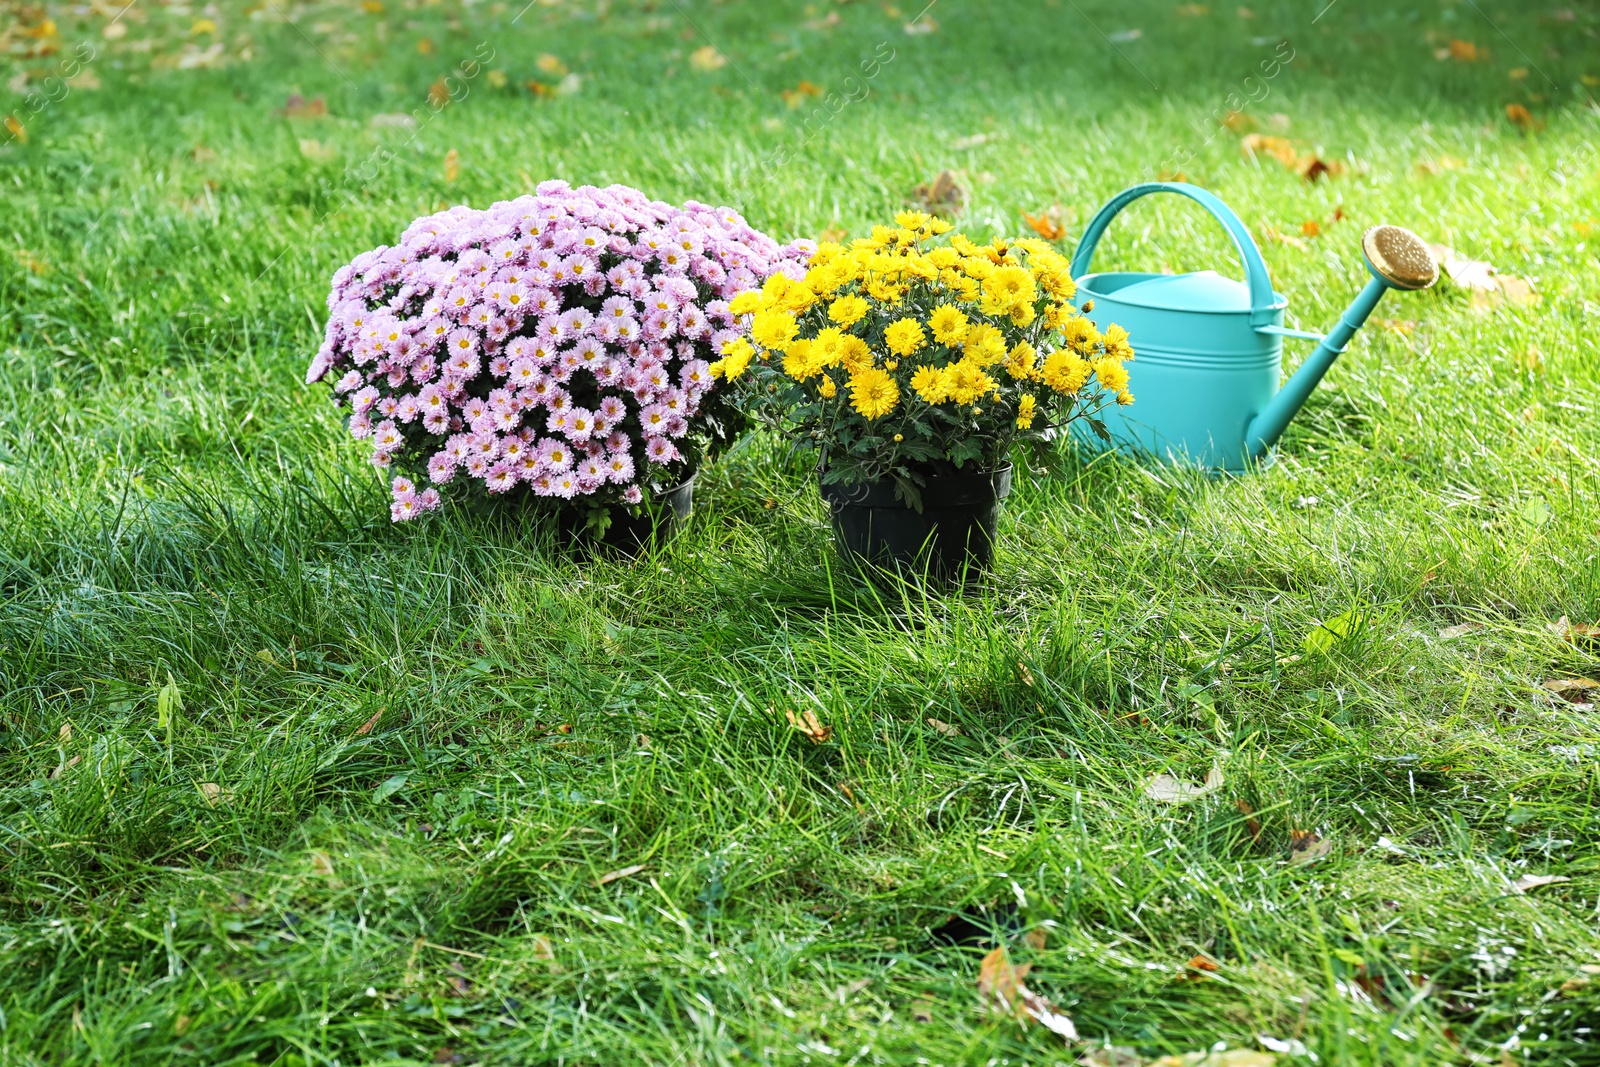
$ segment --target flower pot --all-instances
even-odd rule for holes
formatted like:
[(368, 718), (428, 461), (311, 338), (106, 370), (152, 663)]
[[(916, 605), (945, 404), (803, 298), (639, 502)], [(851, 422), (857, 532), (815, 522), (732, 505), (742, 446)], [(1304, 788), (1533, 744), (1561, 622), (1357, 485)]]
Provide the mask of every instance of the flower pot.
[(557, 525), (558, 535), (574, 548), (590, 552), (601, 551), (614, 555), (633, 556), (654, 544), (664, 544), (691, 513), (696, 475), (692, 474), (676, 486), (652, 495), (635, 511), (619, 506), (612, 510), (610, 523), (602, 534), (595, 535), (586, 521), (586, 513), (580, 509), (569, 508), (561, 510)]
[(836, 539), (845, 556), (878, 567), (907, 570), (943, 580), (986, 571), (991, 566), (1001, 503), (1010, 493), (1013, 468), (1009, 464), (992, 471), (950, 474), (930, 477), (922, 488), (923, 510), (919, 513), (896, 496), (892, 479), (850, 485), (821, 484), (821, 496), (829, 507)]

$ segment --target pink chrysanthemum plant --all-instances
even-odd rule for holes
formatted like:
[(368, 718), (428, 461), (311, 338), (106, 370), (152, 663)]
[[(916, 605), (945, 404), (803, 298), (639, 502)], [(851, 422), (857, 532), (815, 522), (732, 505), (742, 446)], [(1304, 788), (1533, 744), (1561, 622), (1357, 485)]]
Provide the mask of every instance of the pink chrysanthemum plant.
[(325, 340), (308, 368), (307, 383), (328, 379), (353, 436), (370, 444), (373, 466), (393, 473), (391, 517), (400, 522), (440, 507), (446, 495), (523, 496), (587, 510), (593, 523), (618, 506), (634, 508), (688, 478), (702, 461), (732, 442), (743, 422), (708, 368), (744, 330), (727, 301), (778, 273), (801, 279), (813, 247), (808, 241), (782, 245), (748, 225), (737, 212), (690, 201), (677, 208), (624, 186), (571, 188), (565, 181), (547, 181), (531, 195), (478, 210), (459, 207), (415, 221), (396, 245), (363, 253), (333, 275)]

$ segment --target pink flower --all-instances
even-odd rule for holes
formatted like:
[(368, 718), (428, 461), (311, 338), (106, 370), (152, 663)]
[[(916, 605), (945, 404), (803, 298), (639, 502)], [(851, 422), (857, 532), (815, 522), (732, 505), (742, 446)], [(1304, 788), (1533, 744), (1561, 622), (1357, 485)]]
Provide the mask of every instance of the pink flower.
[(681, 458), (681, 454), (675, 446), (664, 437), (650, 437), (646, 443), (646, 457), (656, 464), (665, 464), (673, 462)]
[(643, 496), (640, 487), (636, 484), (630, 484), (625, 487), (622, 493), (622, 498), (623, 502), (629, 505), (638, 505), (642, 500)]

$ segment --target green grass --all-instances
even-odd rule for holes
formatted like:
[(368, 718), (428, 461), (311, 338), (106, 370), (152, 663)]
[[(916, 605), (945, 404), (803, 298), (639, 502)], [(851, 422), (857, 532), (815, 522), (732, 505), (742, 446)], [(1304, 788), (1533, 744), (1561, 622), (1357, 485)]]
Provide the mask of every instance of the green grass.
[[(934, 936), (952, 914), (986, 917), (1085, 1036), (1159, 1055), (1296, 1037), (1326, 1065), (1600, 1064), (1600, 965), (1597, 717), (1538, 684), (1600, 671), (1600, 649), (1552, 635), (1552, 620), (1600, 621), (1600, 283), (1592, 235), (1600, 222), (1595, 11), (1535, 16), (1514, 3), (1419, 4), (1259, 2), (1183, 17), (1168, 3), (941, 1), (925, 36), (876, 4), (678, 3), (521, 6), (299, 7), (216, 14), (228, 66), (174, 69), (199, 12), (138, 0), (120, 43), (102, 37), (103, 17), (52, 4), (63, 51), (0, 63), (40, 84), (78, 41), (94, 41), (96, 79), (24, 117), (27, 138), (0, 155), (0, 1064), (728, 1063), (1067, 1063), (1079, 1050), (978, 1012), (978, 945)], [(1073, 234), (1111, 193), (1155, 174), (1185, 145), (1184, 173), (1218, 191), (1254, 228), (1296, 326), (1329, 326), (1360, 282), (1360, 229), (1393, 220), (1536, 282), (1540, 304), (1476, 311), (1460, 290), (1389, 299), (1378, 314), (1416, 327), (1363, 332), (1284, 440), (1275, 468), (1236, 481), (1069, 454), (1019, 480), (991, 581), (963, 595), (882, 594), (837, 567), (811, 474), (777, 442), (756, 438), (703, 475), (692, 526), (657, 557), (574, 563), (540, 531), (453, 514), (392, 528), (382, 487), (304, 373), (333, 269), (437, 206), (511, 197), (550, 175), (733, 204), (779, 238), (866, 228), (944, 166), (959, 171), (973, 232), (1016, 232), (1020, 212), (1062, 203)], [(1189, 269), (1231, 263), (1221, 231), (1192, 205), (1143, 200), (1112, 228), (1102, 262)], [(1309, 184), (1206, 124), (1285, 37), (1296, 52), (1245, 114), (1349, 169)], [(861, 100), (810, 126), (778, 96), (805, 78), (837, 93), (884, 41), (893, 51)], [(486, 41), (496, 50), (466, 95), (414, 131), (372, 125), (371, 116), (424, 108), (429, 86)], [(1185, 807), (1145, 801), (1141, 783), (1164, 769), (1196, 782), (1217, 763), (1226, 786)], [(1367, 625), (1324, 653), (1303, 646), (1316, 623), (1355, 609)], [(582, 75), (578, 93), (535, 99), (541, 52)], [(1317, 863), (1289, 863), (1290, 831), (1315, 830), (1333, 845)], [(813, 710), (834, 738), (814, 746), (785, 723), (783, 709)], [(290, 89), (327, 99), (328, 117), (279, 116)], [(1478, 64), (1433, 59), (1453, 37), (1490, 50)], [(731, 60), (711, 73), (690, 65), (707, 38)], [(1529, 872), (1570, 878), (1524, 896), (1510, 884)], [(382, 144), (396, 154), (367, 181), (350, 174)], [(1524, 103), (1545, 128), (1520, 132), (1505, 104)], [(1202, 952), (1220, 969), (1195, 981), (1183, 964)]]

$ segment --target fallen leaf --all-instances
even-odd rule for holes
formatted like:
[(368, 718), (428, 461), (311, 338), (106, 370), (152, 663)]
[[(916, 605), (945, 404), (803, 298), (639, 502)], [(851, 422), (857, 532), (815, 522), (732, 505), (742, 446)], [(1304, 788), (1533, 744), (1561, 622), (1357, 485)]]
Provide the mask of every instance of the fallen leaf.
[[(835, 221), (823, 230), (817, 237), (819, 243), (841, 243), (848, 235), (848, 231)], [(774, 500), (768, 507), (776, 507), (776, 501)]]
[[(73, 728), (70, 721), (64, 721), (58, 732), (58, 737), (61, 742), (70, 742), (73, 737)], [(1563, 623), (1566, 621), (1563, 615)]]
[(1477, 622), (1469, 621), (1447, 627), (1438, 631), (1438, 637), (1443, 640), (1452, 640), (1468, 633), (1483, 629), (1483, 624)]
[(790, 109), (800, 108), (808, 98), (814, 98), (822, 96), (824, 91), (821, 87), (808, 80), (802, 80), (792, 89), (785, 89), (780, 91), (780, 96)]
[(991, 134), (979, 133), (961, 137), (951, 142), (951, 149), (957, 151), (964, 151), (976, 148), (988, 143), (991, 139)]
[(640, 733), (637, 737), (637, 742), (640, 747), (646, 749), (651, 749), (653, 746), (653, 740), (647, 735)]
[(4, 126), (14, 139), (26, 145), (28, 139), (25, 127), (13, 114), (7, 114), (4, 120)]
[(845, 1005), (851, 997), (864, 990), (871, 984), (871, 978), (862, 978), (837, 988), (833, 992), (834, 999), (838, 1000), (841, 1005)]
[(1113, 43), (1128, 43), (1142, 38), (1144, 32), (1139, 28), (1132, 28), (1124, 30), (1114, 31), (1108, 35), (1108, 40)]
[(1029, 227), (1043, 239), (1049, 241), (1059, 241), (1067, 235), (1063, 223), (1063, 207), (1058, 203), (1050, 206), (1035, 217), (1024, 211), (1020, 213)]
[(1302, 645), (1306, 652), (1326, 654), (1339, 644), (1353, 637), (1365, 629), (1369, 621), (1367, 612), (1360, 608), (1353, 608), (1320, 623), (1306, 634)]
[(926, 721), (928, 725), (940, 733), (946, 736), (957, 736), (961, 733), (958, 727), (934, 718), (929, 717)]
[(1079, 1067), (1142, 1067), (1145, 1061), (1135, 1049), (1124, 1046), (1104, 1046), (1085, 1051), (1077, 1060)]
[(796, 712), (791, 709), (785, 709), (785, 717), (791, 726), (816, 744), (823, 744), (830, 740), (833, 734), (832, 727), (822, 724), (813, 711)]
[(556, 56), (547, 53), (539, 55), (535, 62), (537, 69), (546, 74), (559, 78), (564, 76), (569, 72), (569, 68)]
[(1222, 121), (1223, 125), (1232, 132), (1239, 134), (1243, 134), (1255, 129), (1257, 124), (1255, 118), (1246, 112), (1236, 109), (1228, 112)]
[(1270, 1054), (1251, 1050), (1235, 1049), (1210, 1052), (1196, 1052), (1183, 1055), (1167, 1055), (1151, 1061), (1144, 1067), (1273, 1067), (1277, 1058)]
[(966, 195), (964, 190), (956, 181), (952, 171), (943, 170), (931, 182), (918, 185), (908, 201), (911, 205), (933, 214), (949, 218), (960, 214), (964, 207)]
[(300, 93), (290, 93), (287, 98), (285, 105), (281, 112), (284, 116), (292, 119), (315, 118), (326, 117), (329, 112), (324, 98), (320, 96), (308, 101)]
[(547, 972), (552, 974), (559, 973), (561, 969), (556, 959), (553, 943), (547, 936), (535, 934), (531, 937), (532, 957), (544, 963)]
[(1316, 238), (1322, 233), (1321, 225), (1317, 220), (1307, 220), (1301, 224), (1300, 229), (1303, 236), (1310, 238)]
[(804, 25), (808, 29), (814, 31), (829, 30), (839, 25), (842, 21), (842, 17), (838, 11), (831, 11), (824, 18), (807, 20)]
[(1344, 164), (1338, 161), (1326, 161), (1314, 155), (1302, 158), (1295, 167), (1305, 181), (1314, 182), (1325, 176), (1331, 178), (1337, 177), (1344, 172)]
[(189, 32), (191, 36), (200, 35), (215, 35), (217, 31), (217, 25), (211, 18), (201, 18), (194, 21)]
[(1034, 1021), (1069, 1041), (1077, 1041), (1078, 1034), (1072, 1020), (1044, 998), (1028, 989), (1021, 981), (1031, 968), (1028, 963), (1018, 967), (1010, 962), (1004, 946), (990, 952), (981, 962), (978, 986), (985, 1007), (988, 1011), (1013, 1017), (1023, 1024)]
[(1264, 226), (1262, 232), (1262, 236), (1267, 241), (1303, 250), (1309, 247), (1300, 236), (1284, 233), (1271, 226)]
[(442, 162), (443, 179), (448, 183), (454, 183), (459, 179), (460, 165), (459, 155), (456, 149), (452, 148), (447, 151)]
[(643, 871), (646, 865), (638, 864), (605, 873), (598, 878), (595, 883), (596, 887), (603, 886), (611, 882), (630, 877)]
[(75, 89), (90, 90), (97, 90), (101, 88), (101, 83), (94, 71), (84, 67), (80, 72), (67, 80), (67, 84)]
[(1251, 133), (1241, 139), (1241, 151), (1248, 156), (1256, 156), (1265, 155), (1276, 160), (1287, 168), (1295, 168), (1299, 157), (1292, 143), (1284, 137)]
[(1031, 688), (1036, 686), (1034, 677), (1026, 664), (1019, 660), (1017, 666), (1020, 680), (1027, 686)]
[(690, 54), (690, 64), (695, 70), (703, 72), (713, 72), (727, 65), (727, 58), (717, 49), (713, 46), (708, 44), (697, 49)]
[(1175, 14), (1181, 17), (1201, 17), (1209, 14), (1210, 10), (1207, 5), (1196, 3), (1186, 3), (1178, 6), (1175, 10)]
[(1533, 116), (1526, 106), (1518, 103), (1513, 103), (1505, 105), (1505, 112), (1507, 119), (1521, 130), (1525, 132), (1544, 128), (1545, 124)]
[(448, 1047), (441, 1047), (434, 1052), (431, 1063), (438, 1065), (453, 1065), (462, 1062), (463, 1057)]
[(1586, 677), (1574, 679), (1553, 679), (1541, 683), (1543, 688), (1557, 694), (1573, 694), (1565, 698), (1573, 703), (1588, 703), (1593, 702), (1584, 699), (1585, 694), (1600, 690), (1600, 681)]
[(380, 708), (365, 722), (355, 730), (352, 736), (357, 737), (368, 735), (380, 721), (386, 709)]
[(931, 997), (922, 997), (917, 1000), (913, 1008), (913, 1020), (919, 1023), (932, 1023), (934, 1002)]
[(1241, 799), (1236, 802), (1237, 809), (1246, 817), (1246, 827), (1254, 842), (1259, 842), (1263, 829), (1261, 822), (1255, 816), (1255, 810), (1249, 803)]
[(914, 36), (926, 35), (937, 32), (939, 24), (932, 16), (925, 14), (920, 18), (903, 26), (903, 33)]
[(49, 778), (54, 779), (58, 778), (66, 771), (80, 763), (82, 758), (81, 755), (74, 755), (70, 759), (59, 765), (51, 771)]
[(1434, 54), (1437, 59), (1468, 63), (1486, 60), (1489, 56), (1489, 51), (1479, 47), (1472, 42), (1459, 39), (1452, 39), (1448, 46), (1436, 50)]
[(1332, 851), (1333, 843), (1320, 837), (1316, 832), (1307, 830), (1291, 830), (1290, 863), (1298, 865), (1312, 862), (1327, 855)]
[(384, 6), (381, 0), (362, 0), (362, 8), (366, 13), (373, 14), (381, 14), (384, 10)]
[(490, 86), (495, 89), (504, 89), (508, 83), (508, 77), (503, 70), (496, 69), (488, 72), (486, 76)]
[(297, 142), (301, 156), (316, 162), (327, 162), (336, 158), (338, 153), (334, 146), (315, 139), (301, 139)]
[(1145, 782), (1143, 789), (1144, 795), (1152, 800), (1164, 803), (1182, 803), (1198, 799), (1216, 791), (1225, 783), (1221, 767), (1214, 765), (1207, 774), (1204, 784), (1196, 785), (1182, 781), (1169, 774), (1163, 773), (1153, 776)]
[(1036, 951), (1042, 951), (1048, 946), (1048, 928), (1041, 926), (1036, 926), (1025, 933), (1023, 939), (1026, 944)]
[(202, 796), (210, 806), (215, 807), (230, 804), (234, 799), (235, 795), (233, 790), (221, 786), (213, 782), (198, 783), (198, 789)]
[(405, 773), (401, 773), (388, 778), (375, 789), (373, 796), (374, 802), (384, 801), (399, 791), (406, 785), (409, 775)]
[(1209, 972), (1215, 972), (1219, 970), (1219, 965), (1213, 960), (1202, 954), (1196, 954), (1187, 961), (1185, 966), (1191, 969)]
[(430, 85), (427, 95), (430, 103), (435, 109), (441, 109), (450, 103), (451, 97), (449, 89), (444, 79), (440, 78)]
[(1548, 885), (1569, 882), (1570, 878), (1566, 876), (1525, 874), (1512, 883), (1512, 889), (1518, 893), (1526, 893), (1533, 889)]
[(338, 882), (333, 863), (329, 854), (323, 850), (312, 850), (311, 857), (313, 874), (325, 878), (330, 888), (338, 887)]
[(451, 989), (456, 995), (464, 997), (469, 995), (472, 990), (472, 984), (460, 960), (450, 962), (448, 969), (452, 975), (446, 980)]

